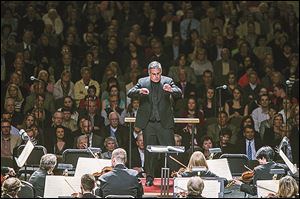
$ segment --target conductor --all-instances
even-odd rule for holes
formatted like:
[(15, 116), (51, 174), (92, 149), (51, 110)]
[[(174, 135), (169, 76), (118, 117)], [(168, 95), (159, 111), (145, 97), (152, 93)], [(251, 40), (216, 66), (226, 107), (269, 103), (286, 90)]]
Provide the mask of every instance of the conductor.
[[(181, 97), (182, 95), (181, 89), (177, 87), (171, 78), (162, 75), (162, 67), (160, 63), (155, 60), (148, 65), (148, 72), (149, 76), (139, 79), (137, 84), (128, 91), (128, 97), (132, 98), (135, 97), (140, 97), (140, 106), (137, 113), (135, 126), (143, 131), (144, 141), (145, 148), (148, 145), (163, 145), (165, 146), (174, 145), (174, 134), (173, 130), (174, 124), (174, 119), (171, 101), (171, 97)], [(145, 158), (145, 172), (147, 173), (146, 186), (153, 186), (154, 172), (158, 162), (158, 154), (149, 153), (146, 149)]]

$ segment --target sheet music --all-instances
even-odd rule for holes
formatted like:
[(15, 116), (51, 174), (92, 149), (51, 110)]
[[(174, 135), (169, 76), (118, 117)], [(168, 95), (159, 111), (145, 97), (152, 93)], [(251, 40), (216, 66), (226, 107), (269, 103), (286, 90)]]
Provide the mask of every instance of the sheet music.
[(58, 196), (71, 196), (72, 193), (76, 192), (80, 192), (80, 189), (81, 177), (65, 176), (55, 176), (47, 175), (46, 178), (45, 185), (44, 198), (58, 198)]
[[(204, 183), (204, 188), (202, 193), (202, 197), (203, 196), (207, 198), (217, 198), (219, 197), (220, 187), (220, 182), (217, 181), (219, 180), (207, 180), (203, 179)], [(187, 190), (187, 184), (190, 177), (186, 178), (175, 178), (174, 181), (174, 194), (181, 192), (184, 190), (188, 191)]]
[(232, 180), (232, 176), (228, 163), (227, 158), (223, 158), (219, 159), (207, 160), (208, 167), (210, 171), (217, 175), (218, 177), (222, 177), (227, 179), (228, 180)]
[(293, 174), (295, 174), (297, 171), (297, 167), (294, 166), (284, 153), (280, 148), (279, 154), (286, 164)]
[(24, 165), (28, 158), (34, 148), (34, 146), (30, 140), (28, 140), (22, 152), (18, 158), (15, 158), (16, 162), (18, 166), (18, 167), (22, 167)]
[[(279, 186), (279, 180), (258, 180), (257, 183), (257, 192), (258, 198), (266, 197), (269, 193), (275, 194), (278, 190)], [(271, 192), (272, 191), (274, 192)]]
[(101, 159), (91, 158), (79, 157), (77, 165), (74, 176), (76, 177), (80, 177), (85, 174), (93, 174), (93, 173), (101, 171), (105, 166), (111, 166), (111, 160), (107, 159)]

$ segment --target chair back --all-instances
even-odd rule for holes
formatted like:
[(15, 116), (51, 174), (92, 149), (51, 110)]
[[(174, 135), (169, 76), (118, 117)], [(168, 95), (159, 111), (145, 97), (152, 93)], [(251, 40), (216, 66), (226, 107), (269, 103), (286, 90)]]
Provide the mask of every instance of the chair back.
[(21, 198), (34, 198), (35, 196), (35, 189), (32, 184), (26, 181), (21, 180), (22, 184), (22, 186), (20, 192), (18, 193), (18, 197)]
[(245, 166), (248, 166), (248, 157), (244, 154), (223, 154), (219, 157), (222, 158), (227, 158), (230, 170), (233, 176), (239, 176), (244, 172), (248, 170)]

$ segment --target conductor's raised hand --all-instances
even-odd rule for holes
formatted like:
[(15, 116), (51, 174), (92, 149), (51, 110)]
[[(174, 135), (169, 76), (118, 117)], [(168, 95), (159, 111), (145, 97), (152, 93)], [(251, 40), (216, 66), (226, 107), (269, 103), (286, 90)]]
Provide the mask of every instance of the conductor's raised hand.
[(163, 90), (167, 91), (168, 92), (172, 92), (172, 87), (168, 84), (164, 84), (163, 86)]
[(146, 88), (141, 88), (140, 90), (140, 94), (145, 95), (149, 95), (149, 90)]

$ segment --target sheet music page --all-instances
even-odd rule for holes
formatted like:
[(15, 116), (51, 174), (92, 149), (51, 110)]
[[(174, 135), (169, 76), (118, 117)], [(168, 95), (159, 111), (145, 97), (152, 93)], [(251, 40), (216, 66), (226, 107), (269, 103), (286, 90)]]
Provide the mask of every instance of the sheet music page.
[(80, 192), (80, 186), (81, 178), (77, 177), (69, 176), (54, 176), (48, 175), (50, 176), (46, 176), (44, 198), (58, 198), (58, 196), (71, 196), (72, 193), (76, 192)]
[[(207, 198), (218, 198), (220, 190), (220, 182), (217, 181), (219, 180), (207, 180), (203, 179), (204, 183), (204, 188), (202, 193), (202, 197), (203, 196)], [(174, 194), (184, 191), (182, 189), (186, 190), (187, 192), (187, 184), (190, 177), (186, 178), (175, 178), (174, 181)]]
[(15, 158), (16, 162), (18, 166), (18, 167), (22, 167), (25, 163), (31, 153), (34, 148), (34, 146), (30, 140), (28, 140), (22, 152), (18, 158)]
[(210, 171), (217, 175), (218, 177), (222, 177), (227, 179), (228, 180), (232, 180), (232, 176), (228, 163), (227, 158), (223, 158), (219, 159), (207, 160), (208, 167)]
[(279, 153), (279, 154), (286, 164), (293, 174), (295, 174), (297, 171), (297, 169), (291, 162), (287, 157), (281, 149)]
[(79, 157), (77, 165), (74, 176), (76, 177), (80, 177), (85, 174), (92, 174), (96, 172), (100, 172), (105, 166), (111, 166), (111, 160), (107, 159), (101, 159), (91, 158)]
[[(260, 198), (268, 196), (269, 193), (275, 194), (278, 190), (279, 186), (279, 180), (258, 180), (257, 183), (257, 192), (258, 198)], [(274, 192), (271, 192), (272, 191)]]

